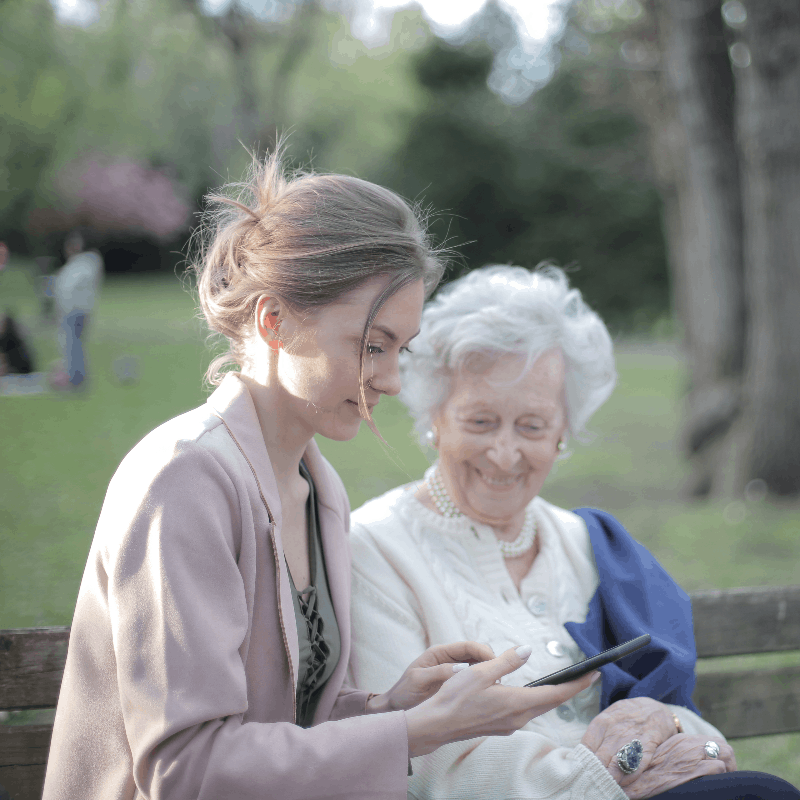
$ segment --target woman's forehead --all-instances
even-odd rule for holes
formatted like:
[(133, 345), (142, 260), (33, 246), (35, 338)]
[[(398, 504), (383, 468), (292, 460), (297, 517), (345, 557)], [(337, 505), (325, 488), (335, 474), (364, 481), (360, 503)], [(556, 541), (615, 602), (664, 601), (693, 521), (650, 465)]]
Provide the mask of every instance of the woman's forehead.
[(459, 405), (471, 402), (496, 402), (500, 399), (510, 396), (531, 401), (539, 400), (549, 403), (560, 399), (563, 391), (565, 372), (564, 360), (560, 350), (552, 349), (544, 353), (526, 370), (526, 356), (507, 354), (500, 357), (483, 354), (480, 359), (470, 359), (469, 367), (461, 370), (454, 375), (451, 384), (451, 399), (458, 399)]
[[(387, 335), (391, 339), (407, 340), (418, 332), (424, 298), (424, 285), (421, 279), (399, 289), (386, 300), (376, 315), (371, 327)], [(334, 303), (324, 309), (323, 314), (344, 322), (355, 331), (360, 333), (363, 329), (373, 305), (391, 279), (379, 278), (370, 279)]]

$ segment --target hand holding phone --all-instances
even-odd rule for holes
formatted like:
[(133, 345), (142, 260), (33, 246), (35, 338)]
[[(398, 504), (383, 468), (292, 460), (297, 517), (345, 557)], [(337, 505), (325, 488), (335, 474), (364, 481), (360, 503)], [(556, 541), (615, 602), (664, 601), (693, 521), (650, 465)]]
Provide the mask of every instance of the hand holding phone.
[(604, 651), (597, 655), (583, 660), (563, 669), (525, 685), (527, 688), (546, 685), (557, 685), (574, 680), (607, 664), (620, 659), (636, 651), (650, 643), (651, 637), (648, 633)]

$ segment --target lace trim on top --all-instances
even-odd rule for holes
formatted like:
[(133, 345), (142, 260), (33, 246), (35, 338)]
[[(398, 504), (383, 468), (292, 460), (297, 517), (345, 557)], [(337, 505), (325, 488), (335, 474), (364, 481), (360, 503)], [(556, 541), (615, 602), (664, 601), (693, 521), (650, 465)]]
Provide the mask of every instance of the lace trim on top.
[(307, 670), (305, 680), (300, 688), (298, 700), (298, 715), (301, 719), (305, 716), (311, 697), (316, 690), (320, 679), (325, 669), (330, 652), (330, 648), (323, 636), (324, 622), (318, 610), (318, 599), (316, 586), (311, 585), (306, 591), (298, 594), (298, 601), (306, 623), (311, 650), (307, 663)]

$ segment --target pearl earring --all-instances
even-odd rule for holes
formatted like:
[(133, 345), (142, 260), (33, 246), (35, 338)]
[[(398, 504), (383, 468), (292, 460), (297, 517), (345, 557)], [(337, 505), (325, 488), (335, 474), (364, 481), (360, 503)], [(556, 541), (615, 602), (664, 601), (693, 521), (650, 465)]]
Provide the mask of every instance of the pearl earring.
[(566, 448), (566, 444), (563, 439), (559, 441), (557, 445), (557, 449), (559, 452), (563, 452)]
[(426, 444), (431, 447), (434, 448), (438, 447), (438, 431), (435, 425), (432, 425), (430, 430), (426, 432), (425, 437)]

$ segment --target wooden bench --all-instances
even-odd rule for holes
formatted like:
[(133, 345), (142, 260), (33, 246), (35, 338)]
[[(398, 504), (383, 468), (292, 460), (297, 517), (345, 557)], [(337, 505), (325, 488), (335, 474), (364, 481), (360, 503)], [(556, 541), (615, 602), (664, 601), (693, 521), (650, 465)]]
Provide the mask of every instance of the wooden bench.
[[(784, 587), (742, 588), (692, 594), (695, 631), (698, 655), (701, 659), (800, 650), (800, 585)], [(729, 739), (800, 731), (800, 663), (780, 669), (700, 672), (693, 698), (705, 719), (713, 723)], [(0, 629), (0, 710), (45, 708), (56, 706), (67, 651), (69, 628)], [(0, 786), (5, 786), (13, 800), (40, 800), (52, 728), (48, 725), (0, 726)]]

